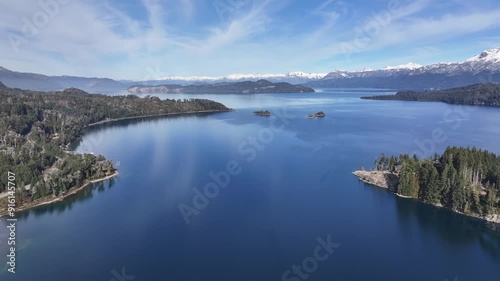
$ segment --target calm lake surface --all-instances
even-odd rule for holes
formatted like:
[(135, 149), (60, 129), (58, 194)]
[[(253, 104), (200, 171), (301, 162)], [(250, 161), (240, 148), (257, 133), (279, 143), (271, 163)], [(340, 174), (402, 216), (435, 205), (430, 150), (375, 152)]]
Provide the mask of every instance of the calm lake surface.
[[(441, 153), (447, 145), (476, 146), (500, 154), (500, 109), (494, 108), (454, 106), (440, 103), (427, 103), (360, 100), (359, 96), (376, 94), (367, 90), (324, 90), (314, 94), (234, 95), (157, 95), (161, 97), (184, 98), (200, 97), (220, 101), (237, 111), (210, 115), (184, 116), (119, 122), (92, 129), (75, 149), (103, 155), (119, 164), (119, 176), (94, 186), (68, 201), (28, 211), (19, 215), (17, 234), (18, 246), (16, 275), (1, 271), (0, 280), (47, 281), (121, 281), (192, 280), (229, 281), (306, 280), (461, 280), (497, 280), (500, 275), (500, 232), (492, 231), (481, 222), (411, 200), (399, 198), (387, 191), (360, 183), (351, 173), (361, 167), (373, 167), (373, 159), (383, 152), (387, 154), (411, 153), (426, 154)], [(193, 208), (193, 198), (200, 208), (186, 220), (179, 210), (180, 203)], [(274, 113), (272, 117), (253, 116), (252, 111), (266, 108)], [(323, 119), (306, 119), (305, 115), (324, 110), (327, 116)], [(211, 198), (199, 199), (193, 189), (202, 192), (209, 185)], [(225, 188), (214, 189), (216, 182), (210, 173), (221, 176)], [(0, 237), (1, 252), (0, 261), (5, 264), (5, 237)], [(318, 241), (335, 243), (334, 251), (327, 252)], [(431, 141), (438, 131), (446, 140)], [(302, 266), (300, 274), (294, 272), (293, 265)], [(2, 219), (0, 226), (4, 234), (6, 222)], [(321, 259), (317, 259), (316, 249), (320, 249)]]

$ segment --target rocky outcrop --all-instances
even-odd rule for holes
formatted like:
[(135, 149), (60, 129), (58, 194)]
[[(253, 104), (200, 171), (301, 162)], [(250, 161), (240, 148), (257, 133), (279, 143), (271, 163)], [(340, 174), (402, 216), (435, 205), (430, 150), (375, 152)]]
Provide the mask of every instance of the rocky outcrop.
[(321, 112), (318, 112), (314, 114), (310, 114), (306, 117), (311, 119), (316, 118), (322, 118), (326, 116), (324, 112), (320, 111)]
[(385, 188), (395, 192), (397, 191), (397, 187), (399, 183), (399, 178), (396, 174), (386, 171), (363, 171), (359, 170), (352, 173), (362, 181), (368, 184), (374, 185), (378, 187)]

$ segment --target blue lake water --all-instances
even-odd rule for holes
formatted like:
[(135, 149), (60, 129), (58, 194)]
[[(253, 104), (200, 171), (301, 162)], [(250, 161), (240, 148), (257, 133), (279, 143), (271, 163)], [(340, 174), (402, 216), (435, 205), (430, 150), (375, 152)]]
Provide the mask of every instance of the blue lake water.
[[(439, 103), (428, 103), (360, 100), (360, 96), (373, 94), (366, 90), (324, 90), (315, 94), (233, 95), (157, 95), (161, 97), (183, 98), (202, 97), (222, 102), (237, 111), (207, 115), (183, 116), (118, 122), (91, 129), (75, 150), (97, 153), (117, 162), (120, 174), (115, 178), (93, 186), (68, 201), (38, 208), (20, 214), (17, 232), (18, 247), (16, 275), (1, 271), (0, 280), (47, 281), (100, 281), (209, 280), (213, 281), (266, 280), (427, 280), (497, 280), (500, 275), (500, 233), (491, 230), (482, 222), (414, 201), (397, 197), (388, 191), (362, 184), (350, 173), (362, 166), (372, 168), (374, 158), (383, 152), (387, 154), (411, 153), (426, 154), (441, 153), (447, 145), (476, 146), (500, 154), (500, 110), (496, 108), (455, 106)], [(272, 117), (253, 116), (252, 111), (266, 108), (273, 113)], [(306, 119), (306, 115), (323, 110), (328, 116), (323, 119)], [(1, 252), (0, 263), (5, 264), (5, 238), (0, 237)], [(207, 186), (208, 197), (198, 195)], [(4, 232), (6, 223), (2, 219), (0, 226)]]

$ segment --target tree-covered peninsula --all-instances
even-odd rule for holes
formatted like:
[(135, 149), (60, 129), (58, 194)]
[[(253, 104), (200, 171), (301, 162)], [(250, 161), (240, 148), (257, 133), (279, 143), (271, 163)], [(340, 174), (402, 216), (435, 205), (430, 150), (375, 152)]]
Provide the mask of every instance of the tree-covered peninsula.
[(129, 86), (128, 91), (132, 93), (152, 93), (156, 92), (167, 93), (207, 94), (226, 94), (230, 93), (235, 94), (248, 94), (271, 93), (312, 93), (316, 91), (312, 88), (301, 85), (296, 85), (284, 82), (279, 82), (275, 83), (262, 79), (257, 81), (229, 82), (223, 82), (210, 84), (190, 85), (185, 86), (172, 84), (168, 85), (159, 85), (153, 86), (141, 85)]
[(438, 102), (442, 102), (452, 104), (472, 105), (495, 106), (500, 106), (500, 85), (490, 83), (488, 84), (478, 84), (457, 88), (442, 90), (436, 90), (419, 92), (411, 91), (401, 91), (393, 95), (370, 96), (362, 97), (362, 99), (383, 100), (419, 101)]
[(417, 199), (430, 204), (451, 209), (456, 212), (498, 223), (500, 223), (500, 207), (499, 203), (500, 181), (500, 157), (485, 150), (472, 148), (448, 147), (442, 155), (436, 155), (430, 159), (419, 159), (416, 155), (412, 157), (406, 154), (388, 157), (383, 154), (374, 161), (375, 171), (364, 171), (364, 168), (353, 173), (361, 179), (368, 183), (382, 187), (388, 188), (400, 196)]
[(81, 139), (87, 125), (119, 119), (187, 113), (230, 111), (223, 104), (205, 99), (163, 100), (149, 96), (142, 98), (133, 95), (123, 96), (109, 96), (97, 94), (89, 94), (78, 89), (68, 89), (61, 92), (36, 92), (10, 88), (0, 85), (0, 173), (0, 215), (6, 215), (8, 194), (8, 174), (15, 174), (15, 193), (17, 209), (21, 209), (59, 198), (93, 181), (111, 176), (117, 171), (112, 163), (101, 156), (89, 154), (76, 154), (67, 152), (68, 145)]

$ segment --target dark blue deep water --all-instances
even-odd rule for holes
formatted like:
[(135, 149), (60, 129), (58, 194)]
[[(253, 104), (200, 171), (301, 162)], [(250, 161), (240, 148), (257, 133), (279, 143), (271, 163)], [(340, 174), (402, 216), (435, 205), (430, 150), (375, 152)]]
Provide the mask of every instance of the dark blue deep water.
[[(359, 96), (373, 94), (368, 91), (325, 91), (312, 94), (262, 95), (174, 95), (173, 98), (198, 97), (213, 99), (235, 108), (235, 112), (119, 122), (91, 129), (75, 150), (101, 154), (117, 163), (120, 173), (118, 177), (93, 186), (68, 201), (38, 208), (20, 214), (17, 232), (18, 245), (17, 274), (1, 271), (0, 280), (45, 281), (209, 281), (390, 280), (461, 281), (498, 280), (500, 273), (500, 232), (493, 231), (481, 222), (411, 200), (399, 198), (387, 191), (362, 184), (350, 173), (362, 166), (372, 168), (374, 158), (383, 152), (387, 154), (411, 153), (426, 154), (441, 153), (447, 145), (476, 146), (500, 154), (500, 110), (496, 108), (454, 106), (440, 103), (427, 103), (360, 100)], [(273, 112), (272, 118), (253, 116), (252, 111), (265, 108)], [(328, 115), (323, 119), (306, 119), (306, 115), (322, 110)], [(0, 261), (5, 264), (3, 237)], [(206, 188), (210, 198), (198, 195)], [(6, 228), (3, 219), (0, 223), (3, 232)], [(178, 206), (185, 211), (185, 219)]]

